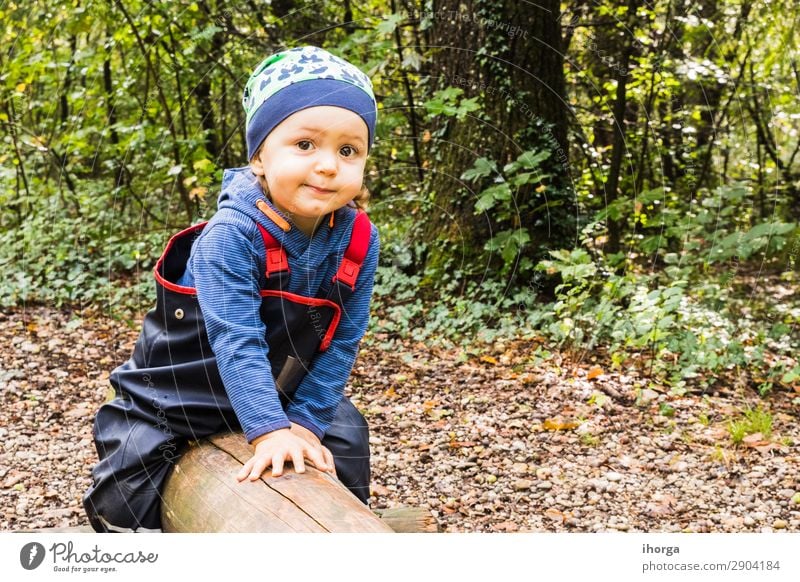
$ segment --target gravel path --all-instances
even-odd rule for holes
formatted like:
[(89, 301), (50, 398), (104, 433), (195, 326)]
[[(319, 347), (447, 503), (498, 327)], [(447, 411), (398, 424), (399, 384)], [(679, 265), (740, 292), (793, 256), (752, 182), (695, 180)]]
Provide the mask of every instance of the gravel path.
[[(532, 343), (499, 343), (479, 353), (433, 351), (421, 345), (382, 346), (385, 338), (370, 337), (363, 347), (351, 381), (352, 398), (370, 422), (373, 463), (373, 508), (418, 505), (432, 510), (446, 532), (499, 531), (661, 531), (728, 532), (800, 531), (800, 407), (797, 394), (781, 390), (764, 399), (745, 389), (727, 393), (673, 395), (650, 386), (634, 374), (607, 373), (587, 358), (559, 356), (537, 366), (531, 363)], [(0, 530), (85, 525), (80, 499), (90, 480), (89, 471), (96, 458), (91, 438), (91, 417), (107, 395), (109, 371), (128, 357), (138, 332), (122, 323), (96, 317), (39, 308), (0, 314), (0, 500)], [(760, 406), (772, 416), (771, 433), (751, 434), (735, 447), (727, 423), (741, 419), (744, 409)]]

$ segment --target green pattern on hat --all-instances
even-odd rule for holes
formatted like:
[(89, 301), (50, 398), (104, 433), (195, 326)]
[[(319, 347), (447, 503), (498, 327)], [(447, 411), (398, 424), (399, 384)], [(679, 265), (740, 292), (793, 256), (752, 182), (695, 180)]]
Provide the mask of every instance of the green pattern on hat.
[(292, 84), (304, 81), (320, 79), (331, 79), (346, 82), (362, 90), (375, 102), (375, 98), (369, 77), (352, 64), (322, 49), (312, 46), (305, 46), (291, 49), (274, 54), (263, 60), (250, 77), (245, 88), (242, 103), (246, 113), (246, 120), (248, 124), (259, 107), (276, 93)]

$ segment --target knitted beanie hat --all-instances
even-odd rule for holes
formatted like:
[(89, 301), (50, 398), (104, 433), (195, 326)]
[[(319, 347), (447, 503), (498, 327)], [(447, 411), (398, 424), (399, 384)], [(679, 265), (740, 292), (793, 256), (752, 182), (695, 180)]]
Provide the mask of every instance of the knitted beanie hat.
[(254, 155), (263, 141), (274, 128), (293, 113), (313, 106), (336, 106), (351, 110), (363, 119), (368, 129), (368, 148), (373, 144), (377, 114), (377, 107), (370, 79), (354, 65), (322, 49), (312, 46), (302, 46), (277, 53), (263, 60), (251, 75), (246, 85), (242, 101), (246, 114), (246, 134), (249, 160)]

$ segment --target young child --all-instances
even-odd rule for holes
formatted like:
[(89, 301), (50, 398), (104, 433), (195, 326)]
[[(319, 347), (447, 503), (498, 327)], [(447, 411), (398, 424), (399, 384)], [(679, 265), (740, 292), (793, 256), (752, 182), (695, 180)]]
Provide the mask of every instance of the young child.
[(278, 53), (264, 60), (250, 76), (244, 95), (249, 166), (225, 171), (216, 215), (209, 221), (174, 235), (156, 266), (158, 303), (146, 317), (132, 357), (110, 375), (118, 397), (101, 407), (95, 419), (94, 436), (100, 462), (92, 469), (93, 484), (84, 497), (85, 508), (95, 531), (159, 530), (160, 526), (160, 494), (167, 476), (188, 439), (198, 439), (215, 433), (241, 429), (255, 451), (236, 478), (257, 480), (269, 466), (278, 477), (289, 460), (297, 472), (304, 472), (304, 460), (335, 474), (365, 504), (369, 495), (369, 448), (366, 421), (343, 393), (366, 328), (379, 247), (378, 233), (362, 209), (369, 195), (363, 185), (364, 166), (375, 135), (377, 109), (370, 79), (353, 65), (317, 47), (306, 46)]

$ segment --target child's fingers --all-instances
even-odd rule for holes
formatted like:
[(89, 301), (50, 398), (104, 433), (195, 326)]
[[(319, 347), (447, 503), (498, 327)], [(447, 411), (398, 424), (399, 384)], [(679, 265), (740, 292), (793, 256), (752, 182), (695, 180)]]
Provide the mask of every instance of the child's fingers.
[(281, 476), (283, 472), (284, 462), (284, 455), (275, 455), (272, 460), (272, 476), (275, 477)]
[(328, 467), (328, 471), (331, 472), (335, 477), (336, 475), (334, 458), (331, 452), (326, 446), (322, 448), (324, 458)]
[(322, 450), (322, 446), (307, 449), (307, 455), (309, 459), (313, 462), (314, 466), (323, 471), (328, 471), (328, 464), (324, 456)]
[(296, 473), (305, 473), (305, 467), (303, 450), (292, 450), (291, 455), (292, 462)]
[(246, 479), (252, 468), (253, 462), (253, 458), (252, 458), (246, 462), (237, 474), (237, 480), (241, 482)]
[(255, 481), (259, 479), (263, 473), (270, 464), (269, 458), (263, 459), (259, 458), (254, 460), (253, 466), (250, 472), (249, 478), (251, 481)]

